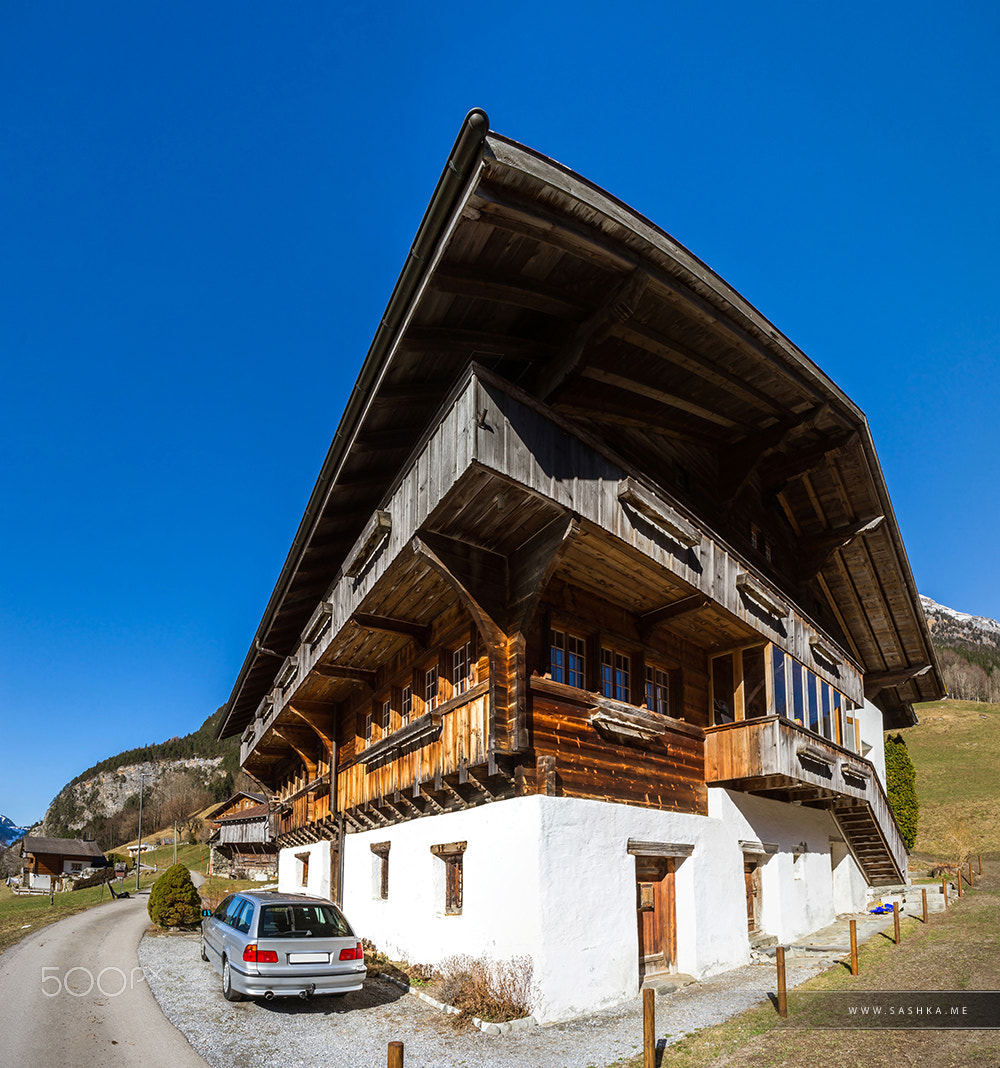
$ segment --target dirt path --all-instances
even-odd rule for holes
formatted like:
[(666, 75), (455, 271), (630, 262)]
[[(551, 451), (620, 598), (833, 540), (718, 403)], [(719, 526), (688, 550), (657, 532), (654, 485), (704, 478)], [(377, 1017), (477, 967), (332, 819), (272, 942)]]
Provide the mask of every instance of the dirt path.
[(205, 1063), (180, 1033), (164, 1017), (146, 985), (137, 956), (138, 942), (149, 924), (147, 912), (148, 891), (128, 900), (112, 901), (67, 918), (27, 937), (0, 957), (0, 1031), (3, 1035), (4, 1064), (85, 1064), (90, 1068), (121, 1068), (122, 1064), (140, 1064), (147, 1068), (205, 1068)]

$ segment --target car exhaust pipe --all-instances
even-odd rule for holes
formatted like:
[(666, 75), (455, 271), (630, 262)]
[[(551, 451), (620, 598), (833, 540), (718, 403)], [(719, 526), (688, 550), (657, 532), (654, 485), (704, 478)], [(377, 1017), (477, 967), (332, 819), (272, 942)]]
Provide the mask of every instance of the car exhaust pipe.
[(300, 999), (305, 1000), (309, 1000), (310, 992), (307, 990), (301, 990), (298, 995)]
[(266, 1001), (271, 1001), (274, 997), (273, 991), (269, 990), (265, 992), (264, 997)]

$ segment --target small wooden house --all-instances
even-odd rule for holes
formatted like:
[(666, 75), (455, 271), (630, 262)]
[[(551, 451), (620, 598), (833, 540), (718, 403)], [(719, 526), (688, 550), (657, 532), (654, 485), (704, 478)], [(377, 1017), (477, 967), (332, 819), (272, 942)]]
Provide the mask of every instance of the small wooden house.
[(211, 854), (210, 871), (214, 874), (231, 874), (242, 870), (250, 878), (268, 879), (277, 877), (277, 849), (275, 831), (276, 820), (264, 795), (240, 792), (227, 799), (208, 812), (205, 818), (213, 823), (215, 828), (209, 840)]
[(52, 888), (52, 881), (79, 874), (88, 868), (106, 866), (107, 862), (96, 842), (87, 840), (50, 838), (26, 836), (21, 839), (22, 888), (48, 890)]
[(555, 1021), (632, 997), (647, 976), (677, 970), (703, 976), (744, 962), (760, 938), (794, 939), (865, 903), (866, 888), (903, 879), (907, 853), (886, 801), (882, 732), (914, 723), (913, 702), (941, 697), (943, 685), (865, 415), (814, 363), (706, 265), (646, 218), (562, 165), (491, 131), (481, 111), (464, 122), (364, 362), (286, 561), (230, 696), (221, 734), (242, 736), (242, 764), (276, 796), (280, 887), (335, 895), (359, 930), (389, 953), (430, 963), (456, 953), (534, 959), (534, 1015)]

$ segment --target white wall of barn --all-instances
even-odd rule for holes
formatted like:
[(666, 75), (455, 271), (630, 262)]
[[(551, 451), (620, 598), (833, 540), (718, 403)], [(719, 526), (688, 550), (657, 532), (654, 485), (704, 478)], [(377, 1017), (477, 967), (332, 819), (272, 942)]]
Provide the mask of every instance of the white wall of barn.
[[(825, 812), (711, 788), (708, 817), (579, 799), (530, 795), (346, 836), (344, 867), (344, 910), (354, 929), (392, 957), (433, 965), (460, 953), (501, 960), (530, 955), (534, 969), (533, 1013), (542, 1023), (563, 1020), (611, 1006), (636, 996), (639, 988), (635, 858), (627, 853), (629, 839), (693, 845), (692, 856), (676, 860), (677, 970), (701, 978), (747, 962), (749, 953), (741, 839), (778, 844), (778, 851), (762, 865), (762, 930), (788, 942), (830, 922), (837, 911), (864, 905), (863, 882), (850, 856), (837, 856), (839, 876), (835, 882), (831, 852), (837, 826)], [(283, 891), (330, 894), (330, 843), (282, 850), (278, 886)], [(430, 847), (466, 841), (463, 859), (463, 907), (460, 916), (445, 913), (445, 865)], [(380, 857), (370, 847), (390, 842), (388, 899), (380, 898)], [(308, 886), (300, 885), (301, 855), (310, 856)]]

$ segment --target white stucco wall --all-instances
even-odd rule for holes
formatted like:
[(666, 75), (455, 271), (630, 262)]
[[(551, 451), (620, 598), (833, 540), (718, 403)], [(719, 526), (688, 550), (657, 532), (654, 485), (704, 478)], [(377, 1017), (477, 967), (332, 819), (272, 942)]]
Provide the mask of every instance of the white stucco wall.
[[(431, 964), (462, 952), (501, 960), (526, 954), (534, 961), (534, 1014), (546, 1023), (609, 1007), (637, 994), (639, 978), (634, 858), (627, 853), (628, 839), (693, 845), (693, 856), (676, 862), (677, 970), (702, 977), (745, 963), (749, 958), (741, 838), (777, 844), (780, 850), (762, 866), (762, 929), (788, 942), (832, 921), (836, 910), (830, 839), (837, 834), (835, 823), (825, 812), (710, 788), (708, 817), (569, 798), (530, 796), (346, 836), (344, 910), (355, 929), (393, 957)], [(463, 862), (463, 912), (455, 917), (444, 912), (444, 865), (430, 846), (467, 841)], [(389, 841), (389, 899), (379, 898), (379, 860), (370, 845)], [(281, 851), (279, 886), (296, 891), (294, 858), (304, 847)], [(311, 874), (329, 872), (329, 849), (325, 843), (315, 846), (326, 858), (310, 865), (310, 892), (322, 892)], [(851, 871), (840, 870), (840, 900), (854, 895)]]
[[(278, 858), (278, 891), (285, 893), (298, 893), (330, 898), (332, 891), (331, 843), (326, 840), (313, 844), (286, 848), (279, 851)], [(303, 884), (302, 875), (303, 871), (302, 856), (308, 856), (308, 880)]]
[[(886, 788), (886, 780), (884, 746), (884, 728), (882, 712), (870, 701), (866, 701), (863, 709), (858, 712), (861, 727), (862, 749), (863, 755), (872, 762), (884, 789)], [(870, 750), (864, 751), (870, 746)]]

